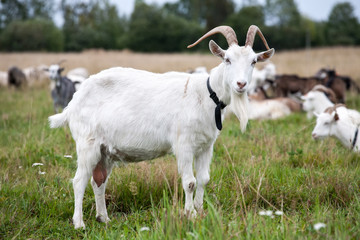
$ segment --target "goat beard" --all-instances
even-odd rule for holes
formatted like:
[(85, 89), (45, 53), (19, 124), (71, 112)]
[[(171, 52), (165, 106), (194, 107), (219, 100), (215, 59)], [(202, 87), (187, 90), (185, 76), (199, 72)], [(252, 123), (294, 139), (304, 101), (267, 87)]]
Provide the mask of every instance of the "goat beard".
[(239, 94), (232, 93), (231, 96), (231, 108), (233, 112), (237, 117), (240, 123), (240, 128), (242, 132), (244, 132), (246, 128), (248, 121), (248, 105), (249, 103), (247, 93)]

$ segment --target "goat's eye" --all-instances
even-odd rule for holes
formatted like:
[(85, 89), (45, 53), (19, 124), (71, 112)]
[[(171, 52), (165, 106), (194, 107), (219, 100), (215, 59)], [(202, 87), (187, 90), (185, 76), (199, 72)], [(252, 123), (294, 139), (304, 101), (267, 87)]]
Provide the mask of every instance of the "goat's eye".
[(257, 63), (256, 59), (255, 61), (254, 59), (251, 64), (253, 66)]
[(231, 62), (229, 58), (225, 58), (225, 63), (230, 64), (231, 64)]

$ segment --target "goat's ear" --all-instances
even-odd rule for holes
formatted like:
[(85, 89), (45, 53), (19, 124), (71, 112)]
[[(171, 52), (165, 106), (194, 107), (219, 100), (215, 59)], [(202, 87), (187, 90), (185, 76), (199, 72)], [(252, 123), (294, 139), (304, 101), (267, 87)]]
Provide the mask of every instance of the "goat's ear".
[(63, 69), (65, 68), (61, 68), (57, 71), (60, 73), (65, 70)]
[(225, 51), (220, 47), (212, 40), (210, 40), (209, 44), (209, 48), (213, 55), (217, 56), (223, 59), (224, 59), (225, 53)]
[(269, 59), (273, 56), (275, 52), (274, 48), (268, 50), (257, 54), (257, 61), (259, 62), (263, 62)]

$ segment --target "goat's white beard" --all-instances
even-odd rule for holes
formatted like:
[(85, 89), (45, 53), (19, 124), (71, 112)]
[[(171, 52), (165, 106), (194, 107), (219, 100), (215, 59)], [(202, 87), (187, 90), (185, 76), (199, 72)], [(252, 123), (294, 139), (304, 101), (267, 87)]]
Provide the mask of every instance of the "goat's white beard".
[(233, 93), (231, 93), (231, 107), (234, 113), (237, 117), (240, 123), (240, 128), (242, 132), (244, 132), (246, 128), (248, 121), (248, 102), (249, 104), (247, 93), (240, 94), (240, 95)]

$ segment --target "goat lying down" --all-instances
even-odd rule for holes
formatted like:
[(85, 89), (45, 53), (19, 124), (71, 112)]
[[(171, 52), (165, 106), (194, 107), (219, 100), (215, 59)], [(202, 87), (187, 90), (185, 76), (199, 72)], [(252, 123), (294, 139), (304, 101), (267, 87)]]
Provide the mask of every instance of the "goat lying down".
[(359, 128), (360, 122), (360, 114), (357, 110), (348, 109), (342, 104), (337, 104), (333, 106), (326, 109), (323, 113), (319, 114), (314, 113), (317, 117), (316, 125), (312, 133), (312, 136), (315, 140), (324, 138), (329, 136), (333, 136), (340, 140), (345, 147), (349, 148), (358, 153), (360, 153), (360, 143), (358, 135)]
[[(250, 26), (245, 46), (239, 47), (234, 30), (227, 26), (220, 26), (208, 32), (190, 47), (194, 46), (204, 39), (216, 33), (220, 33), (225, 36), (229, 45), (228, 51), (221, 49), (214, 41), (210, 41), (209, 46), (212, 53), (224, 61), (212, 70), (209, 77), (203, 74), (192, 74), (173, 72), (159, 74), (128, 68), (112, 68), (91, 76), (74, 95), (72, 100), (64, 111), (49, 118), (51, 127), (55, 128), (68, 124), (77, 146), (78, 166), (73, 182), (75, 198), (75, 207), (73, 221), (76, 228), (85, 227), (82, 211), (82, 202), (85, 188), (91, 176), (91, 184), (95, 193), (96, 207), (96, 216), (99, 221), (108, 222), (109, 220), (105, 204), (105, 187), (115, 161), (127, 163), (153, 159), (171, 152), (177, 156), (178, 170), (182, 178), (182, 183), (185, 194), (185, 213), (190, 217), (196, 216), (196, 210), (202, 210), (204, 188), (210, 179), (209, 172), (213, 149), (213, 145), (219, 133), (224, 115), (223, 107), (231, 103), (236, 107), (235, 112), (239, 119), (242, 130), (246, 128), (247, 120), (246, 106), (247, 102), (247, 87), (256, 61), (265, 61), (273, 55), (275, 49), (269, 49), (265, 39), (259, 29), (255, 26)], [(257, 54), (252, 49), (255, 33), (259, 34), (268, 50)], [(210, 90), (214, 92), (212, 100), (209, 96)], [(196, 179), (193, 173), (193, 160), (196, 173)], [(218, 96), (218, 101), (214, 100), (214, 94)], [(196, 187), (196, 197), (192, 198)]]

